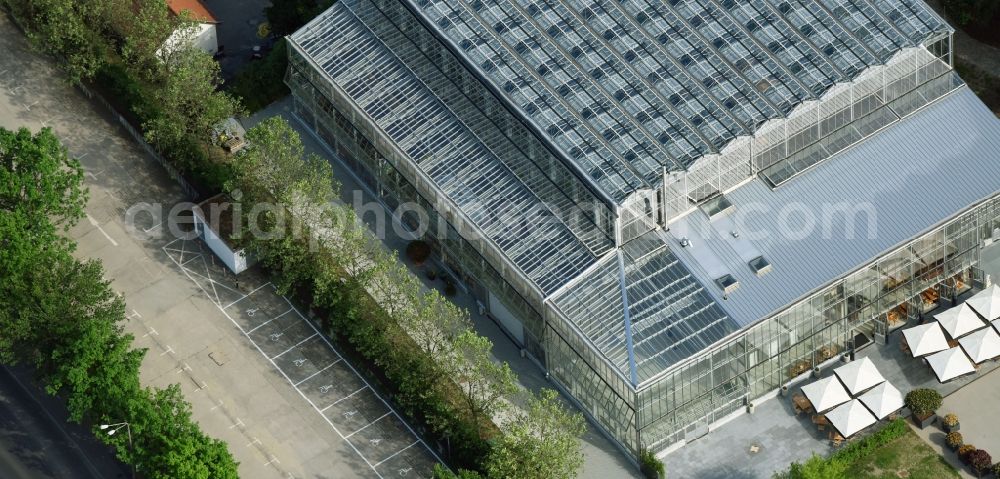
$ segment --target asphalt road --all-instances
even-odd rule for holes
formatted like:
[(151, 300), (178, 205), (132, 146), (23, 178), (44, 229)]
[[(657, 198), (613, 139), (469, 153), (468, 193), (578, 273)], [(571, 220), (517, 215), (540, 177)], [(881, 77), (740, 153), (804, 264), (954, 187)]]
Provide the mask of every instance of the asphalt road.
[(33, 479), (56, 478), (62, 479), (119, 478), (129, 477), (127, 467), (115, 460), (108, 448), (98, 442), (85, 427), (67, 422), (68, 413), (60, 400), (48, 396), (29, 382), (27, 372), (20, 368), (13, 370), (0, 366), (0, 479)]

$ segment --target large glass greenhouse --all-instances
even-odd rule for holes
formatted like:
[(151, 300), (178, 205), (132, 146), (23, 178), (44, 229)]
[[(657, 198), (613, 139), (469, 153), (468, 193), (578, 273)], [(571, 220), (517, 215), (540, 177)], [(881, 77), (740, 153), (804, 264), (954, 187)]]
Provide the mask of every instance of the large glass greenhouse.
[[(944, 300), (980, 283), (979, 246), (1000, 232), (1000, 123), (951, 69), (952, 29), (920, 0), (342, 0), (290, 37), (289, 83), (298, 117), (344, 159), (390, 209), (409, 201), (425, 207), (433, 226), (427, 237), (481, 305), (598, 426), (628, 452), (676, 446), (827, 361), (886, 338), (889, 333)], [(401, 220), (412, 227), (421, 219), (410, 208)]]

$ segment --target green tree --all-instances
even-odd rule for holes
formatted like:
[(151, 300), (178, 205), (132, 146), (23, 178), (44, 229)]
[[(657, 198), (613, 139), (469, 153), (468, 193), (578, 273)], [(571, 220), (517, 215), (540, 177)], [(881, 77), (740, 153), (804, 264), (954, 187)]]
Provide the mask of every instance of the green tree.
[(24, 272), (31, 287), (18, 293), (25, 303), (17, 311), (30, 326), (29, 341), (23, 342), (19, 356), (34, 365), (38, 375), (50, 393), (65, 395), (72, 420), (92, 419), (103, 412), (121, 410), (139, 389), (138, 375), (144, 351), (131, 349), (132, 337), (122, 331), (121, 325), (124, 321), (124, 302), (113, 291), (103, 276), (103, 269), (98, 261), (81, 262), (64, 255), (58, 257), (45, 268), (31, 268)]
[(152, 101), (160, 109), (160, 115), (143, 123), (144, 134), (152, 144), (165, 151), (190, 147), (184, 144), (192, 139), (208, 139), (211, 129), (223, 120), (241, 113), (242, 109), (238, 101), (226, 93), (219, 91), (222, 81), (219, 65), (210, 55), (190, 45), (186, 44), (165, 54), (160, 71), (156, 76), (159, 80), (149, 91)]
[(332, 169), (327, 161), (315, 154), (306, 155), (300, 136), (282, 117), (275, 116), (261, 122), (247, 132), (247, 146), (232, 160), (236, 178), (226, 186), (230, 189), (240, 189), (247, 201), (277, 201), (289, 206), (299, 201), (314, 205), (325, 205), (334, 200), (340, 187), (333, 178)]
[(101, 22), (100, 13), (108, 2), (117, 0), (2, 0), (10, 9), (15, 18), (23, 25), (30, 40), (38, 49), (62, 58), (64, 67), (73, 81), (80, 81), (91, 77), (104, 62), (105, 55), (103, 41), (98, 33)]
[(450, 374), (462, 389), (466, 409), (474, 424), (479, 424), (483, 421), (491, 421), (495, 414), (505, 409), (506, 405), (505, 399), (517, 391), (516, 377), (507, 363), (495, 362), (491, 356), (492, 344), (487, 338), (478, 335), (469, 329), (456, 336), (454, 342)]
[[(60, 231), (67, 229), (82, 217), (87, 194), (82, 185), (82, 171), (77, 161), (70, 159), (50, 130), (46, 129), (35, 135), (24, 129), (13, 132), (0, 128), (0, 279), (0, 331), (0, 362), (11, 363), (23, 360), (32, 360), (24, 347), (31, 344), (34, 331), (39, 289), (31, 275), (48, 273), (50, 265), (68, 260), (72, 243), (60, 235)], [(42, 295), (39, 301), (50, 299)], [(60, 293), (61, 286), (53, 290)]]
[(509, 421), (501, 425), (501, 435), (496, 440), (484, 467), (490, 479), (510, 478), (529, 479), (567, 479), (575, 477), (584, 462), (579, 439), (586, 429), (582, 415), (568, 412), (562, 405), (555, 390), (545, 389), (529, 400), (527, 411), (517, 411)]
[(87, 192), (82, 185), (83, 171), (78, 161), (69, 157), (66, 150), (48, 127), (33, 135), (26, 127), (14, 132), (0, 128), (0, 211), (22, 215), (30, 223), (25, 226), (35, 233), (54, 232), (53, 226), (67, 230), (84, 216), (83, 208), (87, 200)]
[[(109, 435), (98, 434), (108, 443), (114, 446), (125, 461), (136, 465), (145, 477), (156, 479), (189, 478), (196, 479), (237, 478), (237, 464), (229, 454), (224, 443), (205, 436), (191, 418), (190, 404), (185, 401), (178, 385), (171, 385), (164, 389), (143, 390), (142, 395), (130, 403), (130, 409), (126, 412), (132, 437), (132, 447), (124, 434)], [(112, 422), (119, 419), (109, 415), (103, 420)]]
[(173, 33), (180, 30), (182, 38), (190, 38), (197, 24), (185, 16), (180, 17), (171, 13), (165, 0), (113, 0), (107, 7), (104, 14), (119, 47), (120, 55), (131, 72), (143, 81), (157, 82), (162, 71), (162, 58), (158, 53)]
[[(248, 146), (233, 159), (233, 177), (224, 187), (239, 201), (243, 216), (240, 238), (265, 266), (278, 274), (276, 284), (283, 293), (297, 284), (304, 284), (310, 279), (321, 275), (314, 254), (312, 236), (321, 225), (328, 224), (326, 213), (339, 188), (333, 177), (329, 163), (315, 154), (307, 155), (298, 133), (281, 117), (271, 117), (247, 131)], [(295, 215), (289, 211), (297, 206)]]
[(480, 479), (483, 477), (477, 472), (464, 469), (459, 469), (457, 473), (451, 471), (440, 464), (435, 464), (432, 477), (435, 479)]

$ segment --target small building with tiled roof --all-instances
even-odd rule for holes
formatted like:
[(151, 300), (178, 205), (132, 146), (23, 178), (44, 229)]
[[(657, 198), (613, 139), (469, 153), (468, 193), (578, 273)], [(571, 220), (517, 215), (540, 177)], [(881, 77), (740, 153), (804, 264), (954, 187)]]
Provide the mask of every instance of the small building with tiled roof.
[[(197, 47), (213, 55), (219, 52), (218, 36), (216, 27), (220, 22), (204, 3), (199, 0), (167, 0), (167, 4), (172, 14), (181, 17), (185, 17), (197, 23), (197, 28), (193, 37), (190, 41)], [(179, 40), (180, 31), (175, 31), (164, 45), (175, 45)]]

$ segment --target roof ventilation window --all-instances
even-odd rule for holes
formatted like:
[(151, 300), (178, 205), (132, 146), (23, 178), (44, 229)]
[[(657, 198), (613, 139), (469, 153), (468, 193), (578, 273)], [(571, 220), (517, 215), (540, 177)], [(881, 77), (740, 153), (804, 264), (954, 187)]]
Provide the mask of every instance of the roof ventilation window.
[(702, 204), (700, 207), (705, 214), (711, 219), (717, 216), (727, 212), (735, 206), (725, 196), (720, 194)]
[(739, 283), (733, 276), (729, 274), (725, 274), (724, 276), (715, 279), (716, 284), (721, 288), (726, 295), (730, 294), (734, 291), (739, 287)]
[(754, 273), (759, 277), (760, 277), (768, 273), (773, 269), (771, 264), (767, 259), (762, 256), (758, 256), (748, 262), (749, 266)]

